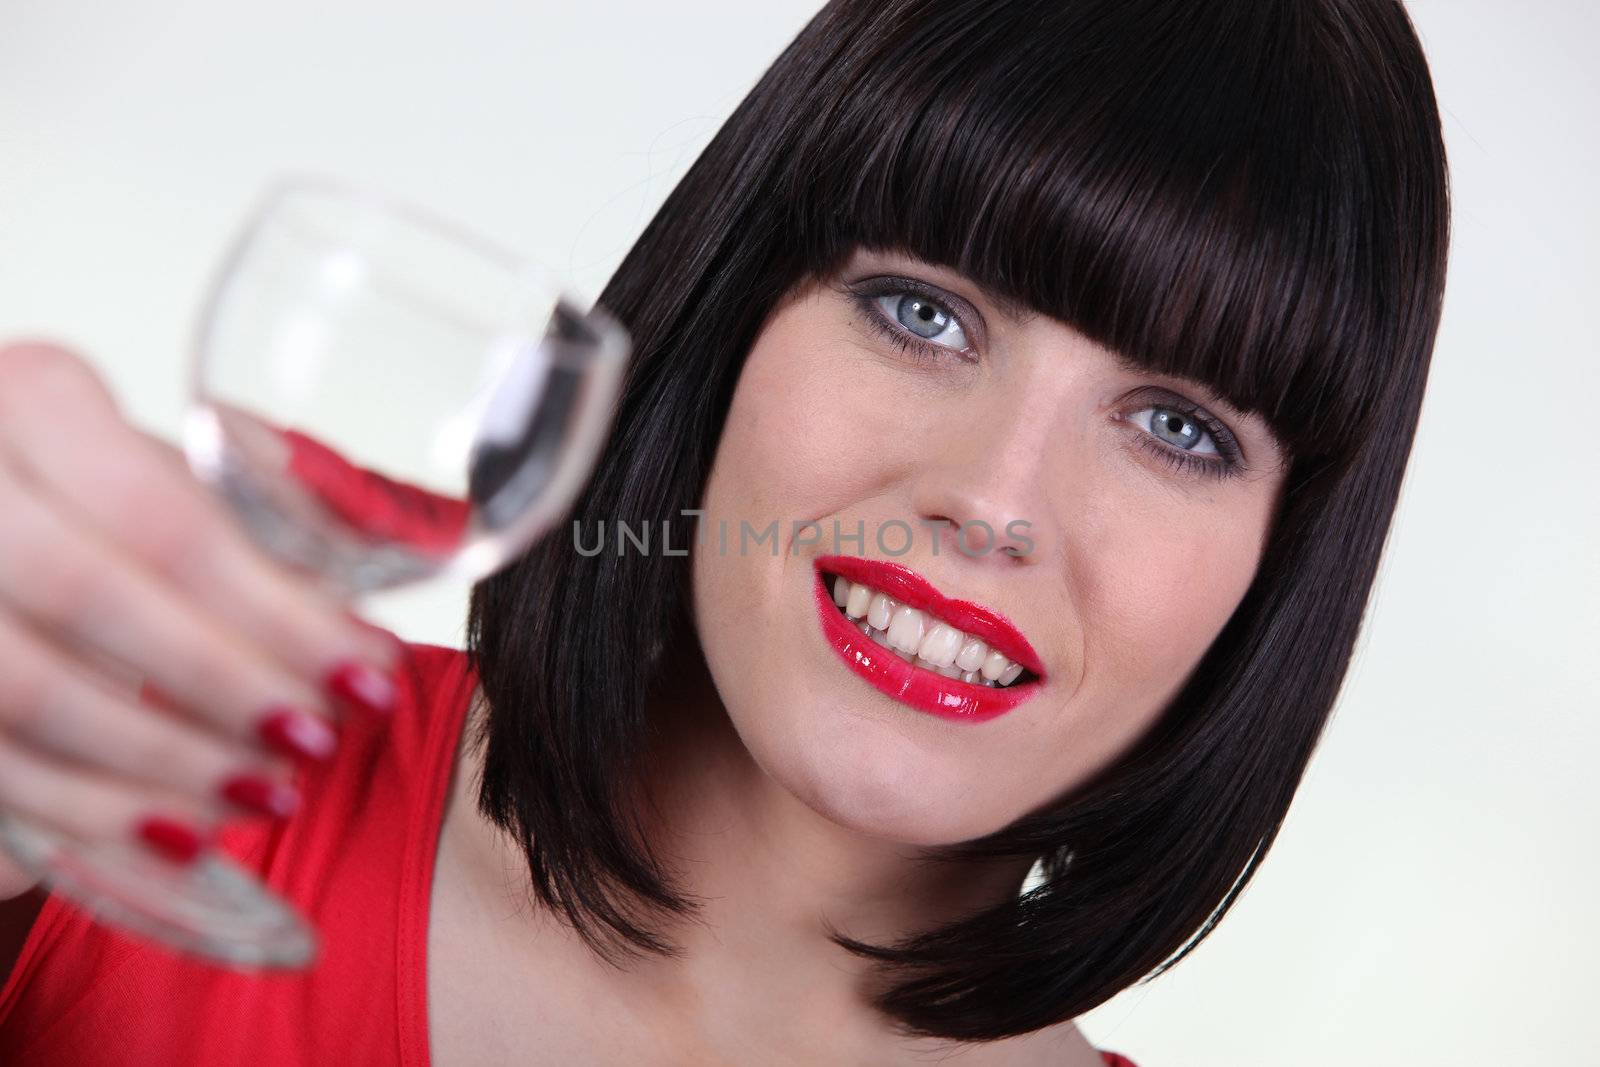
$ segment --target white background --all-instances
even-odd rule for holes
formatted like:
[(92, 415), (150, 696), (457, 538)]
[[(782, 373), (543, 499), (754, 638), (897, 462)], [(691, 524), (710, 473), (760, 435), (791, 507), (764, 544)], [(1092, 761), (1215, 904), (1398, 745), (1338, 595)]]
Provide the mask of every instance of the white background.
[[(1591, 63), (1600, 21), (1588, 0), (1515, 5), (1485, 0), (1418, 0), (1410, 4), (1432, 63), (1453, 168), (1456, 230), (1446, 310), (1416, 451), (1367, 631), (1329, 732), (1266, 867), (1210, 941), (1168, 975), (1118, 997), (1081, 1021), (1090, 1038), (1146, 1066), (1600, 1064), (1596, 834), (1600, 609), (1600, 359), (1593, 309), (1600, 115)], [(209, 267), (262, 182), (286, 168), (334, 173), (418, 200), (569, 272), (592, 297), (686, 166), (770, 61), (818, 7), (810, 0), (458, 4), (9, 0), (0, 4), (0, 336), (40, 333), (78, 344), (102, 366), (136, 422), (176, 438), (188, 331)], [(445, 588), (377, 602), (370, 613), (412, 639), (461, 644), (464, 590)]]

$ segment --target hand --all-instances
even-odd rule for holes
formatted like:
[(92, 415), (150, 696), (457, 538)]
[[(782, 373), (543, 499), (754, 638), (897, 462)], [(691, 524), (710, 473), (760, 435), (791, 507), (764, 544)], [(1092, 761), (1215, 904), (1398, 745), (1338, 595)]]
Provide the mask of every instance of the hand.
[[(326, 759), (336, 741), (335, 722), (354, 705), (380, 709), (392, 701), (400, 648), (395, 638), (352, 617), (338, 601), (259, 550), (209, 490), (192, 476), (178, 450), (128, 423), (96, 371), (75, 353), (49, 343), (0, 343), (0, 810), (77, 841), (138, 840), (177, 863), (193, 859), (221, 819), (249, 812), (287, 817), (297, 805), (291, 759)], [(23, 893), (34, 881), (0, 854), (0, 899)]]

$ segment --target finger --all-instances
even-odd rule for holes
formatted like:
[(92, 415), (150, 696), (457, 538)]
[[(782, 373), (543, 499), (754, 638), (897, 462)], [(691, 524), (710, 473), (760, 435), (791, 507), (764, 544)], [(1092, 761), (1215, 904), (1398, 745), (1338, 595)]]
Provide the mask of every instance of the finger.
[(203, 809), (183, 797), (163, 791), (131, 788), (106, 776), (71, 769), (22, 748), (0, 736), (0, 810), (38, 828), (66, 836), (71, 841), (84, 844), (107, 842), (140, 843), (179, 863), (193, 861), (215, 834), (215, 824)]
[(271, 760), (256, 747), (229, 741), (180, 719), (143, 706), (87, 675), (67, 654), (0, 611), (0, 737), (70, 765), (125, 779), (136, 785), (178, 791), (219, 818), (242, 812), (288, 818), (297, 809), (300, 799), (291, 781), (293, 768), (283, 760)]
[(291, 670), (320, 687), (333, 676), (342, 695), (358, 702), (363, 695), (381, 704), (392, 692), (382, 675), (396, 668), (402, 652), (395, 637), (379, 629), (357, 624), (331, 594), (275, 562), (251, 542), (225, 506), (190, 474), (177, 449), (124, 422), (110, 393), (88, 365), (70, 352), (44, 344), (0, 349), (0, 447), (20, 479), (70, 515), (111, 541), (241, 634), (265, 647)]
[(137, 670), (196, 717), (238, 741), (268, 740), (298, 746), (306, 757), (325, 758), (333, 747), (333, 732), (323, 718), (339, 711), (320, 690), (267, 655), (260, 645), (205, 616), (175, 592), (121, 556), (117, 548), (68, 523), (29, 494), (6, 484), (9, 474), (0, 467), (0, 496), (10, 507), (0, 527), (0, 605), (63, 645), (87, 647)]

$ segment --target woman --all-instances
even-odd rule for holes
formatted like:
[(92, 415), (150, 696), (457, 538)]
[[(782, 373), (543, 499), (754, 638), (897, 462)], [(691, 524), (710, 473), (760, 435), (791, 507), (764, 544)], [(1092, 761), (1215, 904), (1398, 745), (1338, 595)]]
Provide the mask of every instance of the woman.
[[(600, 297), (632, 330), (637, 348), (612, 436), (564, 531), (474, 589), (468, 651), (385, 644), (251, 553), (157, 444), (135, 439), (81, 360), (47, 347), (12, 348), (0, 363), (7, 443), (0, 556), (55, 563), (0, 566), (5, 632), (0, 724), (0, 805), (85, 836), (138, 833), (181, 863), (220, 815), (216, 793), (293, 818), (225, 824), (219, 841), (310, 915), (327, 942), (309, 975), (252, 979), (95, 928), (58, 901), (12, 904), (28, 932), (0, 1002), (0, 1060), (119, 1062), (901, 1063), (952, 1052), (965, 1064), (1100, 1064), (1071, 1019), (1188, 953), (1228, 909), (1271, 845), (1346, 671), (1407, 462), (1440, 313), (1448, 234), (1446, 167), (1428, 68), (1406, 13), (1392, 0), (1263, 0), (1229, 4), (847, 0), (822, 9), (743, 101), (649, 225)], [(89, 693), (107, 657), (149, 678), (139, 697)], [(247, 742), (269, 735), (306, 757), (294, 775)], [(344, 714), (336, 753), (319, 717)]]

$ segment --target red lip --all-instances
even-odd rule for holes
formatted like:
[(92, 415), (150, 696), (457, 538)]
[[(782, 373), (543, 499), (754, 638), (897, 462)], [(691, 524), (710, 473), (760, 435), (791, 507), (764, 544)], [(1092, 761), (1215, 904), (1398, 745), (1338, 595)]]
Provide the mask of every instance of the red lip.
[[(892, 590), (865, 576), (855, 578), (838, 567), (839, 563), (875, 563), (848, 557), (824, 557), (816, 561), (814, 597), (824, 635), (844, 663), (880, 691), (916, 709), (954, 721), (976, 723), (988, 721), (1011, 710), (1038, 693), (1039, 681), (1021, 682), (1002, 688), (975, 685), (918, 668), (866, 636), (838, 610), (823, 578), (822, 569), (898, 594), (899, 588)], [(940, 606), (955, 604), (984, 613), (988, 621), (1005, 627), (1030, 659), (1014, 658), (1030, 670), (1038, 660), (1031, 648), (1010, 625), (974, 605), (940, 599)], [(954, 621), (951, 616), (924, 606), (911, 596), (903, 602), (931, 613), (978, 637), (980, 633)], [(899, 567), (916, 581), (918, 594), (941, 596), (918, 575)], [(993, 646), (1012, 659), (1007, 647), (996, 642)]]
[(900, 564), (849, 556), (833, 555), (818, 557), (814, 562), (815, 567), (882, 591), (897, 601), (939, 618), (955, 628), (979, 638), (1012, 661), (1020, 664), (1042, 680), (1047, 676), (1036, 652), (1015, 626), (995, 612), (970, 602), (946, 597), (915, 571)]

